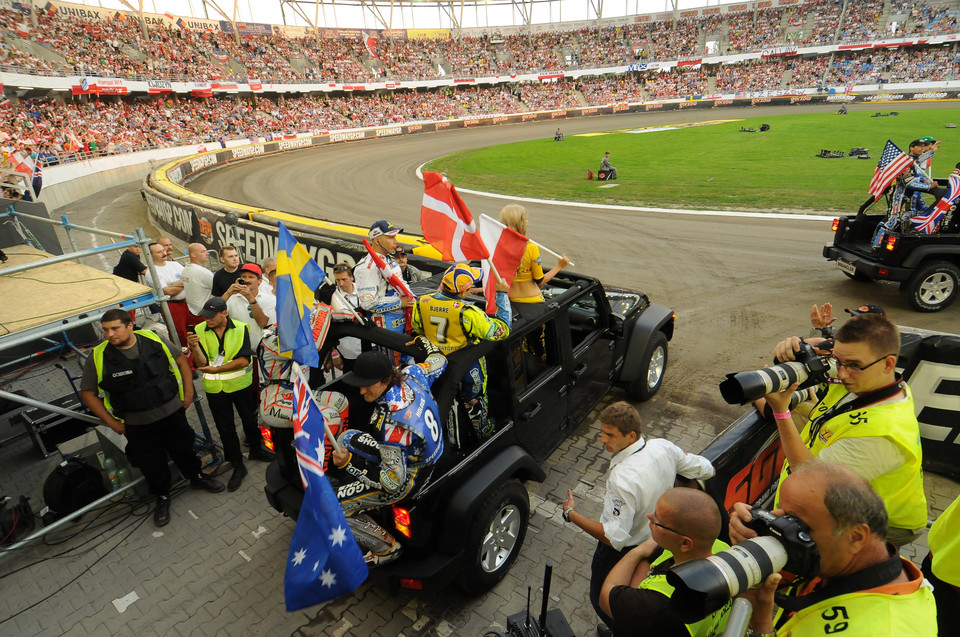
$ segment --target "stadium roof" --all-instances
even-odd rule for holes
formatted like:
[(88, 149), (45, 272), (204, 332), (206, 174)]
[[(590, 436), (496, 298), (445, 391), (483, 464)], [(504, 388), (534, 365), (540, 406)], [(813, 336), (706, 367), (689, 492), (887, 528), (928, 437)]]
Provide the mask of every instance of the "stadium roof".
[(478, 28), (581, 21), (678, 10), (731, 3), (712, 0), (72, 0), (78, 3), (105, 8), (174, 14), (179, 16), (217, 20), (226, 18), (234, 21), (341, 28), (394, 29), (443, 29)]

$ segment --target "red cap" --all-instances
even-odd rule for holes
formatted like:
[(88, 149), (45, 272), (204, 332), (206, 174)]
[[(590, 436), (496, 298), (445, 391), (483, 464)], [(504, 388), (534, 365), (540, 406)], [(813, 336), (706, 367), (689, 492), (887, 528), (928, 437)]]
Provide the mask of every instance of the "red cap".
[(259, 277), (262, 277), (262, 272), (261, 268), (257, 265), (253, 263), (245, 263), (240, 267), (240, 271), (246, 271), (251, 272), (255, 274)]

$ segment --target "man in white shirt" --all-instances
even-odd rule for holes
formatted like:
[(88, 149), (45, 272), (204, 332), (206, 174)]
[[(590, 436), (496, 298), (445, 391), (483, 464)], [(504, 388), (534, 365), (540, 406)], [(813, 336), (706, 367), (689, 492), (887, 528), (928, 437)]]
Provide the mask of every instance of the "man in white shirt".
[(651, 538), (647, 515), (654, 512), (658, 498), (674, 485), (677, 475), (696, 480), (708, 479), (714, 475), (714, 469), (707, 458), (686, 452), (665, 439), (645, 439), (642, 435), (640, 415), (628, 402), (620, 401), (605, 408), (600, 414), (601, 442), (606, 450), (614, 454), (607, 476), (602, 513), (598, 522), (576, 512), (572, 490), (562, 504), (564, 520), (577, 526), (599, 541), (593, 557), (590, 590), (590, 600), (602, 622), (597, 629), (599, 635), (611, 635), (613, 622), (599, 607), (599, 598), (603, 584), (609, 572), (628, 550)]
[(147, 285), (160, 288), (163, 294), (169, 296), (168, 305), (178, 339), (180, 347), (188, 350), (184, 352), (189, 356), (189, 349), (187, 348), (186, 329), (188, 309), (185, 300), (184, 285), (181, 278), (183, 266), (177, 262), (167, 260), (167, 253), (165, 247), (158, 243), (151, 243), (148, 247), (159, 280), (154, 284), (151, 271), (147, 269), (144, 278)]
[(233, 283), (224, 294), (230, 318), (246, 323), (250, 331), (251, 347), (255, 350), (261, 341), (263, 329), (276, 322), (276, 298), (270, 293), (265, 294), (260, 288), (262, 270), (254, 263), (245, 263), (239, 269), (239, 275), (238, 282)]
[(199, 243), (193, 243), (188, 246), (189, 263), (183, 269), (181, 276), (184, 288), (185, 298), (189, 312), (187, 319), (187, 325), (195, 325), (204, 320), (199, 316), (204, 304), (211, 295), (213, 273), (206, 267), (209, 257), (206, 247)]
[(268, 257), (261, 265), (262, 275), (262, 280), (260, 286), (261, 292), (276, 295), (275, 284), (276, 280), (277, 262), (276, 258), (272, 257)]
[[(339, 263), (333, 267), (334, 277), (340, 294), (335, 293), (332, 298), (332, 307), (337, 311), (350, 311), (359, 312), (359, 298), (354, 280), (354, 276), (350, 265), (346, 263)], [(331, 353), (332, 365), (346, 373), (352, 371), (356, 359), (361, 352), (361, 342), (359, 338), (346, 336), (340, 339), (335, 350)]]

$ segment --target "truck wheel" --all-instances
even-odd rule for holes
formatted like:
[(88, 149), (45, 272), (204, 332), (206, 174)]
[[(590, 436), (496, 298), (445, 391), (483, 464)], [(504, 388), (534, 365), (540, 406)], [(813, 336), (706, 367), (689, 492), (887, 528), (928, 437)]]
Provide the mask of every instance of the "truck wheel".
[(626, 389), (631, 398), (641, 401), (645, 401), (653, 397), (658, 391), (662, 383), (668, 359), (668, 344), (665, 335), (658, 331), (651, 338), (644, 353), (642, 368), (643, 373), (640, 379), (628, 382)]
[(909, 279), (901, 284), (900, 288), (901, 296), (912, 309), (922, 312), (934, 312), (944, 309), (952, 303), (960, 290), (960, 269), (952, 263), (945, 261), (933, 261), (917, 269)]
[(529, 494), (518, 480), (511, 480), (502, 484), (485, 498), (466, 533), (465, 558), (464, 567), (460, 577), (459, 586), (468, 593), (478, 595), (490, 589), (500, 581), (515, 561), (524, 539), (528, 524), (529, 510)]

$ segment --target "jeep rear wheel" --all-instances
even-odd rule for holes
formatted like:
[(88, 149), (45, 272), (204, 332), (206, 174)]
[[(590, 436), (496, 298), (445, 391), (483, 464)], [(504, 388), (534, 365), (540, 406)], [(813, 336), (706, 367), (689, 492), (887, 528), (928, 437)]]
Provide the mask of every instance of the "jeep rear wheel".
[(529, 510), (529, 494), (518, 480), (511, 480), (501, 485), (484, 499), (466, 533), (465, 561), (458, 585), (468, 593), (478, 595), (490, 589), (500, 581), (515, 561), (524, 539), (528, 524)]
[(960, 290), (960, 269), (952, 263), (945, 261), (933, 261), (917, 269), (909, 279), (901, 284), (900, 288), (901, 296), (912, 309), (922, 312), (934, 312), (944, 309), (952, 303)]
[(645, 351), (641, 369), (642, 376), (637, 380), (628, 382), (626, 388), (631, 397), (640, 401), (645, 401), (653, 397), (659, 389), (662, 383), (668, 358), (668, 346), (666, 337), (663, 333), (658, 331), (652, 335)]

